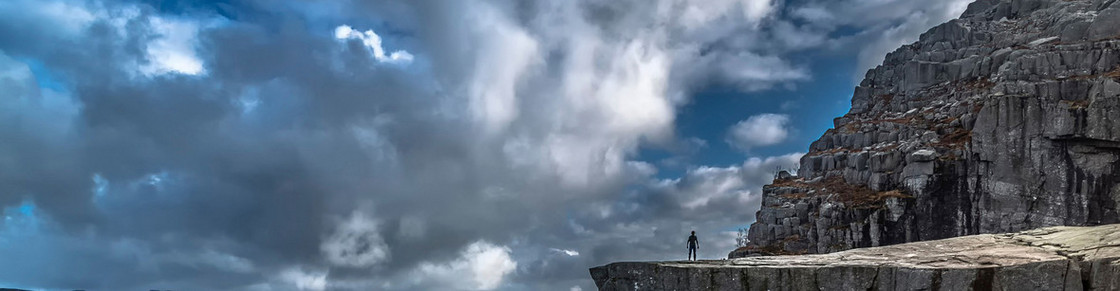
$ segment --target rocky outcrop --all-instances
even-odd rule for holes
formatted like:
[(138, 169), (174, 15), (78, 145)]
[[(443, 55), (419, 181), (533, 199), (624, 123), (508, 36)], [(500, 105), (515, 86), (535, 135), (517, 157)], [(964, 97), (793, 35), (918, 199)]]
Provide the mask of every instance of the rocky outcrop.
[(972, 3), (960, 18), (938, 26), (920, 36), (920, 40), (890, 53), (882, 65), (870, 70), (853, 95), (850, 113), (835, 119), (834, 126), (810, 146), (810, 151), (801, 159), (799, 176), (778, 180), (764, 188), (763, 205), (749, 231), (750, 244), (728, 256), (819, 253), (986, 233), (1002, 233), (1055, 225), (1096, 225), (1120, 222), (1117, 206), (1120, 201), (1120, 75), (1120, 0), (982, 0)]
[(677, 262), (622, 262), (591, 268), (590, 273), (600, 290), (1120, 290), (1120, 224), (1092, 227), (1052, 227), (1018, 233), (973, 235), (948, 239), (851, 250), (827, 254), (788, 256), (760, 256), (717, 261)]

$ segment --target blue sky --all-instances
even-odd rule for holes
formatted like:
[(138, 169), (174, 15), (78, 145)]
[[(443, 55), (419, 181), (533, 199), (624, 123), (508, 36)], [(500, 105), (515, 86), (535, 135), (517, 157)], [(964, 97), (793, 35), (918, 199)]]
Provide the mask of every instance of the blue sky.
[(847, 111), (854, 84), (888, 52), (963, 11), (968, 1), (867, 0), (682, 0), (476, 1), (294, 0), (264, 1), (13, 0), (0, 2), (0, 259), (0, 286), (37, 289), (326, 290), (591, 290), (586, 268), (619, 260), (681, 260), (688, 231), (698, 231), (701, 258), (721, 258), (734, 248), (735, 230), (750, 224), (775, 167), (794, 167), (809, 145)]
[[(676, 127), (680, 135), (704, 140), (706, 145), (690, 159), (691, 163), (700, 165), (729, 166), (741, 163), (742, 159), (753, 156), (774, 156), (797, 151), (806, 152), (811, 142), (832, 126), (832, 119), (843, 115), (850, 107), (850, 92), (855, 86), (851, 78), (855, 68), (854, 60), (848, 56), (826, 56), (811, 58), (812, 80), (789, 87), (782, 87), (756, 92), (740, 92), (736, 88), (720, 87), (709, 88), (695, 93), (692, 102), (682, 107), (678, 113)], [(747, 150), (737, 148), (727, 141), (727, 131), (735, 124), (752, 116), (767, 113), (790, 115), (786, 128), (791, 134), (779, 143)], [(670, 152), (653, 149), (646, 152), (640, 158), (653, 164), (672, 156)], [(666, 167), (660, 176), (665, 177), (680, 176), (687, 167)], [(786, 169), (797, 165), (786, 165)]]

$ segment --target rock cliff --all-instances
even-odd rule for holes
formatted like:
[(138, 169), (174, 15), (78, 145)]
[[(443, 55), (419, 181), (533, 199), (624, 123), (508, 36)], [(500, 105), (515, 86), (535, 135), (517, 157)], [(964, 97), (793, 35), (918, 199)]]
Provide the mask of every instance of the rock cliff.
[(961, 17), (938, 26), (921, 35), (920, 40), (888, 54), (883, 64), (869, 71), (853, 95), (851, 112), (834, 120), (834, 126), (810, 146), (810, 151), (801, 159), (799, 176), (778, 180), (764, 188), (763, 205), (749, 231), (750, 244), (728, 256), (820, 253), (986, 233), (1002, 233), (1055, 225), (1098, 225), (1119, 222), (1120, 184), (1120, 0), (980, 0), (970, 5)]
[(857, 249), (827, 254), (788, 256), (762, 256), (715, 261), (681, 262), (626, 262), (591, 268), (590, 273), (600, 290), (1120, 290), (1120, 228), (1120, 224), (1090, 227), (1053, 227), (1008, 234), (986, 234), (881, 247)]

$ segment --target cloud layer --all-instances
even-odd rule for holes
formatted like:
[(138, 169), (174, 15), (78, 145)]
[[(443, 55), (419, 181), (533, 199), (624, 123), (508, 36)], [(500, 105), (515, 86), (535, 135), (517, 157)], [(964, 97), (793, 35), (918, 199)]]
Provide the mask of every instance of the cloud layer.
[(727, 141), (737, 148), (744, 149), (748, 149), (758, 146), (764, 146), (777, 144), (785, 140), (790, 134), (789, 130), (790, 116), (783, 114), (777, 114), (767, 113), (752, 116), (745, 120), (738, 122), (728, 130), (727, 137)]
[[(701, 257), (723, 257), (734, 242), (734, 229), (752, 222), (761, 186), (771, 180), (774, 168), (795, 165), (801, 153), (728, 161), (721, 166), (688, 165), (683, 177), (658, 177), (658, 167), (640, 159), (641, 150), (685, 143), (675, 126), (678, 109), (689, 103), (693, 92), (712, 86), (727, 86), (743, 92), (789, 88), (813, 78), (806, 63), (790, 56), (806, 50), (873, 50), (849, 39), (874, 37), (876, 31), (894, 31), (883, 44), (910, 38), (956, 9), (919, 1), (869, 7), (892, 12), (860, 23), (826, 3), (749, 0), (573, 1), (251, 1), (194, 5), (143, 1), (11, 0), (0, 5), (0, 127), (0, 258), (0, 284), (45, 289), (363, 290), (378, 289), (592, 289), (585, 268), (615, 260), (673, 259), (685, 249), (682, 234), (694, 229), (703, 234)], [(790, 134), (781, 115), (755, 115), (728, 138), (751, 148), (772, 145)], [(833, 37), (830, 33), (848, 25), (867, 29), (852, 36)], [(911, 23), (916, 10), (927, 16)]]

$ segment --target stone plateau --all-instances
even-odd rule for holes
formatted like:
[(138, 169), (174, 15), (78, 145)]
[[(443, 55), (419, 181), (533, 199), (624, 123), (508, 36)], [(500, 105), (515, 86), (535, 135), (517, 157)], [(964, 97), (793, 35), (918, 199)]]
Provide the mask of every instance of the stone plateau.
[(985, 234), (880, 247), (865, 248), (825, 254), (788, 256), (761, 256), (724, 260), (687, 262), (620, 262), (589, 269), (599, 290), (1120, 290), (1120, 224), (1092, 227), (1051, 227), (1010, 234)]

